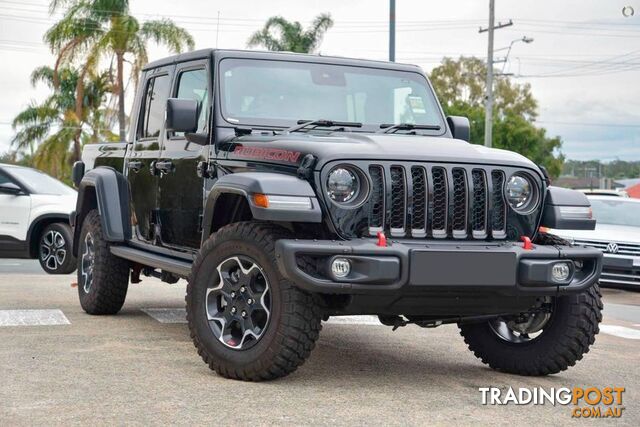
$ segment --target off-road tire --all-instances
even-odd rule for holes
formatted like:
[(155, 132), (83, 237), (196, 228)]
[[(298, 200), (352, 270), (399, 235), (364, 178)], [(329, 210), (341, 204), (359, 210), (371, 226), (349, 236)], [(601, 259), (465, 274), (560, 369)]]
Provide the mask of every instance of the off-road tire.
[(540, 232), (536, 236), (533, 242), (535, 244), (554, 246), (572, 246), (571, 242), (558, 236), (549, 233)]
[[(110, 251), (110, 244), (105, 240), (98, 210), (92, 210), (86, 216), (83, 222), (79, 239), (78, 260), (78, 288), (80, 303), (85, 312), (94, 315), (110, 315), (118, 313), (124, 304), (128, 288), (130, 267), (129, 262), (113, 255)], [(87, 292), (83, 286), (82, 267), (83, 254), (86, 248), (85, 241), (89, 232), (93, 240), (94, 253), (93, 270), (93, 279), (90, 287)]]
[[(40, 234), (38, 244), (37, 256), (41, 266), (46, 273), (54, 275), (67, 274), (73, 273), (77, 266), (77, 259), (73, 256), (72, 245), (73, 243), (71, 227), (67, 224), (61, 223), (53, 223), (46, 226)], [(42, 257), (42, 253), (41, 248), (44, 243), (43, 240), (52, 233), (58, 233), (64, 240), (64, 246), (59, 249), (64, 249), (65, 253), (63, 262), (57, 265), (55, 269), (52, 269)]]
[[(193, 265), (187, 288), (186, 300), (188, 324), (193, 341), (198, 353), (209, 367), (223, 377), (237, 380), (254, 381), (269, 380), (285, 376), (295, 371), (310, 355), (319, 336), (322, 313), (316, 297), (299, 289), (282, 276), (275, 263), (276, 256), (274, 247), (276, 240), (292, 237), (286, 229), (269, 223), (253, 222), (240, 222), (223, 227), (208, 239), (201, 248)], [(208, 323), (205, 302), (207, 288), (211, 286), (216, 275), (216, 268), (222, 261), (234, 256), (244, 256), (252, 258), (260, 265), (269, 283), (271, 298), (271, 317), (263, 335), (254, 345), (244, 350), (236, 350), (227, 347), (215, 337)]]
[(595, 336), (599, 331), (599, 324), (602, 319), (601, 311), (603, 307), (599, 286), (595, 285), (589, 289), (579, 294), (561, 296), (556, 298), (554, 311), (548, 324), (540, 335), (531, 341), (523, 343), (513, 343), (505, 341), (496, 334), (488, 323), (460, 324), (460, 332), (469, 349), (484, 363), (497, 370), (508, 373), (530, 376), (540, 376), (558, 373), (567, 369), (581, 359), (595, 341)]

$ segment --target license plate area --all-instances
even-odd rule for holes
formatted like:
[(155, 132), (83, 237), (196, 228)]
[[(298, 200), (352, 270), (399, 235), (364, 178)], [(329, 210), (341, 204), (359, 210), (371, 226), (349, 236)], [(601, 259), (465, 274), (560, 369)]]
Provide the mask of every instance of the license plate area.
[(515, 286), (517, 275), (517, 256), (514, 252), (478, 251), (460, 251), (456, 250), (432, 251), (416, 251), (411, 251), (410, 278), (410, 284), (420, 286)]

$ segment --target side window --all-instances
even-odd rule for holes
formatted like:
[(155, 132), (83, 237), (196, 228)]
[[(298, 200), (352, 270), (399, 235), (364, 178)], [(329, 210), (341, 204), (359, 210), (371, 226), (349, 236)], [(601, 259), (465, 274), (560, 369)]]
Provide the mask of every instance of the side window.
[(11, 180), (0, 171), (0, 184), (3, 184), (12, 182)]
[[(183, 72), (179, 74), (178, 87), (176, 97), (183, 99), (189, 99), (197, 101), (198, 105), (198, 133), (206, 133), (208, 130), (208, 92), (207, 73), (205, 69), (198, 69)], [(184, 132), (176, 132), (175, 136), (182, 136)]]
[(159, 137), (164, 121), (167, 100), (169, 96), (170, 86), (170, 79), (168, 75), (162, 75), (148, 79), (145, 92), (138, 131), (138, 139), (151, 138), (155, 138)]

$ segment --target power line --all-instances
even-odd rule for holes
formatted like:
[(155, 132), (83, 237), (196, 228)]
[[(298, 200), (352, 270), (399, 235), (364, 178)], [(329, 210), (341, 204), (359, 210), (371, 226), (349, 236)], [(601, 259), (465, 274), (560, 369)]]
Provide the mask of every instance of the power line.
[(609, 127), (632, 128), (640, 128), (640, 124), (630, 124), (608, 123), (604, 123), (582, 122), (574, 122), (552, 121), (537, 121), (534, 123), (543, 124), (563, 125), (570, 126), (579, 126), (602, 127)]
[[(594, 61), (588, 64), (578, 65), (546, 73), (535, 75), (524, 75), (521, 77), (552, 77), (584, 75), (598, 75), (605, 73), (628, 71), (638, 67), (633, 61), (640, 59), (640, 49), (636, 49), (619, 55), (615, 55), (599, 61)], [(616, 62), (612, 63), (613, 60), (617, 60), (627, 58), (626, 60)]]

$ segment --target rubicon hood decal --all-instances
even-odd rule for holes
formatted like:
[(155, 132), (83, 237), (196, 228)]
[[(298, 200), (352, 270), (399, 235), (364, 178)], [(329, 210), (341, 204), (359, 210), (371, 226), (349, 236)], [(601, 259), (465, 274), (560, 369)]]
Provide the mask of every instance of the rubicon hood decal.
[(231, 154), (235, 157), (265, 160), (271, 160), (288, 162), (296, 164), (302, 153), (298, 151), (293, 151), (276, 148), (265, 148), (237, 145)]

